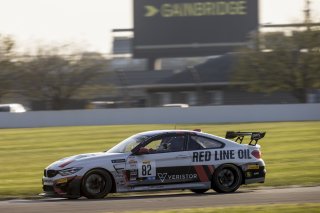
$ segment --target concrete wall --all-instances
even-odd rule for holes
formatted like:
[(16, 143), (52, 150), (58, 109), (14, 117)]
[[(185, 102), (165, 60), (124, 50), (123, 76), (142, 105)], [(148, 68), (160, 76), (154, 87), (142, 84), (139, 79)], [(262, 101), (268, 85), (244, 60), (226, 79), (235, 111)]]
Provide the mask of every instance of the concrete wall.
[(316, 120), (320, 120), (320, 104), (295, 104), (283, 105), (249, 105), (227, 106), (210, 106), (182, 108), (136, 108), (114, 109), (81, 110), (55, 111), (32, 111), (20, 114), (16, 113), (0, 113), (0, 128), (19, 128), (38, 127), (61, 126), (105, 125), (128, 124), (164, 124), (187, 123), (222, 123), (257, 122), (280, 121), (293, 121)]

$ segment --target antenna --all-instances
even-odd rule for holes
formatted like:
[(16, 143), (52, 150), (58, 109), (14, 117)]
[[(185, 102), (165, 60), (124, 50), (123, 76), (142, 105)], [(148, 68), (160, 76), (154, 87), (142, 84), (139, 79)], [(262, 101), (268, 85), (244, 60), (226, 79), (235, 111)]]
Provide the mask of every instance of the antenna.
[(304, 16), (305, 20), (304, 21), (307, 27), (308, 32), (310, 29), (311, 17), (311, 13), (310, 4), (311, 4), (310, 0), (305, 0), (305, 8), (304, 12), (305, 14), (305, 18)]

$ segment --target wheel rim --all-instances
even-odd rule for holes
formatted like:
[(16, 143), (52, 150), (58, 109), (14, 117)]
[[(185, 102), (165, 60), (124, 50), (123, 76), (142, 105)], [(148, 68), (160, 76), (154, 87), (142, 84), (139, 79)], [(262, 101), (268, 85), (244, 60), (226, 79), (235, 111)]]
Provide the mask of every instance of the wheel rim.
[(105, 189), (106, 183), (105, 179), (100, 175), (96, 174), (91, 174), (87, 179), (85, 184), (86, 186), (87, 191), (91, 194), (98, 194), (100, 193)]
[(233, 172), (231, 170), (227, 169), (223, 169), (219, 174), (218, 176), (218, 180), (221, 185), (225, 187), (231, 187), (233, 184), (235, 180), (235, 176)]

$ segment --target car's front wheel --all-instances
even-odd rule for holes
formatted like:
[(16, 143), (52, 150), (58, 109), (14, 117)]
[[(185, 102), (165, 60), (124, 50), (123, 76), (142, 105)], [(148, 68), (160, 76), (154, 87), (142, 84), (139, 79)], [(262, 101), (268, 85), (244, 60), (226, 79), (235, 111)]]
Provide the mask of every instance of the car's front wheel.
[(111, 177), (108, 172), (99, 169), (95, 169), (90, 171), (83, 177), (82, 185), (81, 187), (83, 196), (87, 197), (89, 199), (98, 199), (103, 198), (111, 191), (112, 185), (112, 181)]
[(221, 166), (214, 172), (214, 173), (212, 181), (212, 187), (216, 192), (223, 193), (228, 193), (236, 191), (240, 186), (242, 182), (242, 174), (239, 168), (234, 165), (230, 164), (225, 164)]

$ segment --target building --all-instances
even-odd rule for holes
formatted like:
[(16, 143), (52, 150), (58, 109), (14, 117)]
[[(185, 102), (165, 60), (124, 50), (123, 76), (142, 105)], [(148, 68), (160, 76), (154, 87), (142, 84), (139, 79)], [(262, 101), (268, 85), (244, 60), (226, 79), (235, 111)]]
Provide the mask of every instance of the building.
[(158, 107), (167, 104), (174, 104), (176, 103), (187, 104), (191, 106), (216, 105), (253, 104), (268, 104), (291, 103), (297, 103), (297, 100), (289, 93), (281, 92), (270, 94), (246, 92), (245, 87), (245, 82), (234, 82), (232, 78), (232, 71), (235, 65), (235, 55), (231, 54), (213, 57), (203, 63), (181, 70), (133, 71), (115, 71), (107, 74), (104, 78), (100, 79), (100, 84), (108, 84), (113, 85), (114, 91), (102, 99), (110, 104), (108, 107)]

